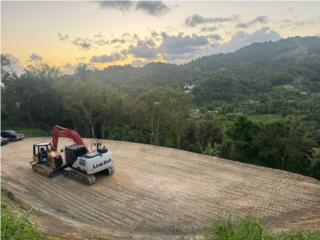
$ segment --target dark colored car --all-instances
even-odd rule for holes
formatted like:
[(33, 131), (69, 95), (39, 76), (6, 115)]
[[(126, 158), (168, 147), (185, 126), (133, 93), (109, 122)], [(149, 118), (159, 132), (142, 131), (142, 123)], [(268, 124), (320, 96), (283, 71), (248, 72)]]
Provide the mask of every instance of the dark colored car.
[(4, 131), (1, 131), (1, 137), (7, 138), (10, 140), (8, 141), (13, 141), (22, 140), (24, 138), (24, 134), (18, 133), (12, 130), (8, 130)]
[(6, 144), (10, 141), (9, 140), (8, 138), (0, 137), (0, 142), (1, 146)]

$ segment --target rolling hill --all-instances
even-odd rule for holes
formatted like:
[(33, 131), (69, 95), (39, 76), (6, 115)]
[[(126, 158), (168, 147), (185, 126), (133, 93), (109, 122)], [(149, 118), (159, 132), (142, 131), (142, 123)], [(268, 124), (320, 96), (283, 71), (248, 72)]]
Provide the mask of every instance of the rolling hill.
[(299, 86), (299, 90), (313, 93), (320, 91), (320, 37), (295, 37), (293, 38), (284, 39), (274, 42), (254, 43), (237, 51), (232, 53), (207, 56), (200, 58), (183, 65), (179, 65), (162, 63), (150, 63), (141, 68), (137, 68), (130, 66), (116, 66), (108, 68), (104, 70), (97, 70), (91, 73), (95, 78), (100, 80), (113, 87), (134, 95), (138, 95), (151, 88), (162, 87), (175, 87), (183, 88), (186, 83), (192, 84), (196, 85), (193, 91), (197, 104), (202, 105), (216, 100), (229, 101), (245, 99), (254, 95), (272, 91), (275, 86), (291, 84)]

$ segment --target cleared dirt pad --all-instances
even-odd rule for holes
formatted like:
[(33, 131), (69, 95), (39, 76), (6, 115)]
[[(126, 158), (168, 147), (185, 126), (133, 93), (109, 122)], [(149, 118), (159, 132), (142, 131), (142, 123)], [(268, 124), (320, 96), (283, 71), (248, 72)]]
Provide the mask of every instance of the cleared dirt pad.
[[(111, 177), (99, 177), (95, 185), (89, 187), (63, 177), (52, 179), (33, 173), (29, 164), (32, 154), (32, 144), (50, 140), (49, 138), (28, 138), (22, 141), (11, 143), (2, 147), (2, 180), (9, 190), (34, 207), (81, 230), (81, 232), (90, 232), (98, 236), (102, 233), (139, 236), (166, 236), (165, 238), (184, 235), (198, 235), (217, 217), (230, 215), (237, 216), (254, 215), (261, 216), (264, 223), (269, 227), (275, 229), (320, 228), (320, 182), (314, 179), (282, 171), (270, 169), (173, 149), (140, 144), (112, 141), (103, 142), (113, 153), (113, 159), (116, 173)], [(70, 142), (65, 139), (61, 139), (59, 146), (64, 146)], [(48, 223), (47, 231), (55, 232)], [(92, 140), (85, 140), (90, 144)]]

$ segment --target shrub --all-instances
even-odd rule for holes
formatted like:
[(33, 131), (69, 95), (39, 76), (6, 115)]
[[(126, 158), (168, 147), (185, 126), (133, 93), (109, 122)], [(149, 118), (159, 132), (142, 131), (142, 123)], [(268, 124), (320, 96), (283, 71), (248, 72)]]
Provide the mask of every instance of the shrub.
[(265, 230), (256, 218), (249, 217), (244, 219), (238, 220), (232, 220), (231, 218), (225, 219), (219, 219), (218, 221), (214, 222), (213, 226), (209, 229), (205, 235), (205, 240), (320, 240), (320, 231), (303, 231), (292, 233), (287, 233), (273, 234)]
[(16, 216), (18, 215), (14, 214), (9, 210), (5, 208), (2, 208), (1, 219), (1, 239), (8, 239), (23, 240), (27, 239), (32, 240), (43, 240), (47, 239), (37, 228), (21, 216)]

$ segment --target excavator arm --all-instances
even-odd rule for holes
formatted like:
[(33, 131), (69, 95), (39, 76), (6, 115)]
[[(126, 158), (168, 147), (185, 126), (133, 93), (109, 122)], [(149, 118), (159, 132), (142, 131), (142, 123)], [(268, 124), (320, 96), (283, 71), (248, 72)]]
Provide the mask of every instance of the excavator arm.
[[(55, 125), (53, 129), (53, 130), (52, 149), (56, 151), (57, 151), (59, 137), (66, 137), (71, 139), (77, 144), (86, 146), (85, 145), (84, 142), (81, 137), (76, 131), (69, 129), (56, 125)], [(88, 150), (85, 146), (87, 152), (88, 152)]]

